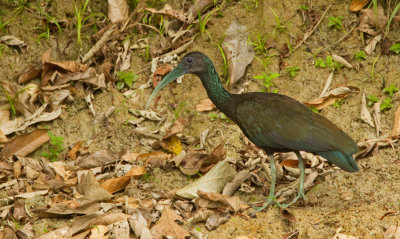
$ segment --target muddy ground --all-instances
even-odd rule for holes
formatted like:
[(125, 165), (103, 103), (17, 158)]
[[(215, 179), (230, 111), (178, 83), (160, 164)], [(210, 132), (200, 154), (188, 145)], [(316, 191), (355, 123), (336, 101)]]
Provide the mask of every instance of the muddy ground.
[[(380, 220), (385, 213), (400, 211), (400, 177), (399, 148), (395, 143), (394, 148), (382, 149), (372, 156), (359, 159), (360, 172), (348, 173), (338, 169), (317, 178), (318, 186), (312, 191), (317, 200), (312, 203), (297, 203), (287, 210), (297, 218), (295, 223), (283, 219), (278, 208), (270, 207), (265, 211), (256, 214), (256, 218), (231, 217), (229, 221), (212, 231), (208, 231), (202, 224), (194, 225), (210, 238), (235, 238), (239, 236), (253, 236), (257, 238), (282, 238), (291, 233), (299, 231), (298, 238), (331, 238), (339, 227), (342, 233), (363, 238), (383, 238), (385, 231), (389, 226), (398, 224), (400, 216), (387, 216)], [(330, 72), (329, 68), (323, 69), (314, 66), (314, 55), (318, 53), (322, 56), (333, 53), (344, 56), (351, 56), (365, 47), (358, 30), (352, 31), (345, 40), (329, 48), (353, 28), (359, 15), (349, 11), (349, 1), (323, 1), (312, 1), (312, 7), (320, 18), (328, 5), (333, 5), (314, 33), (299, 49), (284, 61), (289, 66), (299, 66), (300, 70), (295, 77), (290, 77), (283, 69), (279, 78), (273, 80), (277, 91), (301, 101), (311, 100), (319, 95)], [(64, 137), (66, 147), (80, 140), (90, 141), (89, 148), (90, 152), (108, 148), (117, 152), (127, 148), (132, 152), (145, 153), (153, 150), (140, 144), (142, 136), (132, 133), (126, 123), (132, 116), (127, 112), (127, 108), (142, 109), (153, 88), (143, 90), (136, 99), (124, 100), (122, 93), (113, 88), (95, 93), (94, 106), (95, 112), (104, 112), (113, 104), (117, 109), (107, 122), (93, 122), (93, 118), (82, 97), (75, 97), (75, 102), (67, 103), (60, 118), (48, 123), (41, 123), (16, 134), (28, 132), (37, 127), (50, 129), (54, 134)], [(304, 1), (256, 1), (230, 1), (223, 10), (209, 22), (207, 31), (211, 37), (197, 37), (188, 51), (201, 51), (212, 59), (219, 73), (223, 71), (223, 61), (217, 46), (231, 22), (237, 17), (248, 29), (253, 40), (259, 34), (268, 42), (273, 42), (278, 48), (288, 42), (295, 45), (306, 29), (298, 6), (311, 4)], [(400, 56), (395, 54), (381, 55), (375, 65), (375, 73), (380, 75), (371, 80), (371, 68), (380, 51), (379, 43), (376, 51), (365, 60), (358, 63), (355, 59), (350, 60), (358, 69), (343, 68), (334, 74), (332, 85), (351, 85), (359, 88), (360, 92), (347, 97), (339, 108), (327, 107), (320, 112), (350, 135), (357, 142), (375, 137), (375, 130), (360, 119), (360, 108), (362, 92), (384, 98), (383, 88), (393, 84), (400, 86)], [(31, 27), (40, 25), (40, 20), (30, 8), (37, 2), (30, 2), (27, 7), (4, 28), (0, 30), (0, 35), (13, 35), (24, 41), (28, 46), (27, 52), (21, 53), (9, 47), (3, 47), (0, 62), (1, 80), (12, 81), (27, 64), (40, 64), (42, 52), (49, 48), (58, 46), (61, 50), (57, 57), (61, 60), (75, 60), (79, 52), (86, 52), (94, 42), (90, 37), (94, 32), (93, 28), (84, 28), (84, 44), (82, 50), (77, 49), (72, 39), (76, 38), (73, 24), (69, 22), (63, 32), (51, 34), (49, 38), (38, 39), (42, 30)], [(207, 96), (199, 80), (193, 76), (186, 76), (181, 84), (173, 83), (160, 93), (161, 99), (155, 110), (173, 120), (175, 116), (170, 105), (183, 106), (180, 115), (191, 119), (183, 134), (198, 137), (203, 130), (210, 129), (206, 148), (209, 152), (220, 143), (222, 137), (229, 157), (240, 157), (239, 152), (243, 147), (243, 135), (237, 126), (223, 120), (210, 120), (209, 114), (196, 112), (195, 106)], [(155, 182), (155, 188), (167, 191), (189, 184), (190, 180), (178, 170), (169, 171), (155, 170), (150, 173)], [(256, 59), (247, 69), (245, 76), (230, 91), (237, 92), (241, 89), (248, 91), (262, 91), (263, 83), (252, 77), (264, 71), (263, 65)], [(138, 51), (133, 51), (131, 72), (140, 72), (140, 78), (135, 87), (147, 82), (150, 63), (145, 61)], [(73, 5), (65, 1), (50, 1), (49, 13), (61, 19), (70, 19), (73, 14)], [(41, 219), (33, 221), (35, 232), (39, 235), (68, 223), (65, 219)], [(399, 104), (400, 92), (393, 95), (393, 108), (381, 115), (382, 133), (390, 132), (393, 124), (394, 113)], [(264, 198), (261, 188), (257, 188), (255, 192), (248, 194), (241, 192), (236, 194), (245, 202), (258, 201)], [(328, 16), (343, 16), (343, 30), (333, 31), (328, 25)], [(91, 11), (107, 14), (106, 2), (92, 0), (89, 4)], [(0, 6), (0, 15), (13, 10), (18, 6), (18, 1), (1, 1)], [(31, 208), (46, 205), (46, 199), (42, 197), (36, 200), (26, 200), (26, 205)], [(269, 72), (279, 72), (279, 56), (273, 56), (268, 67)], [(275, 10), (281, 21), (288, 28), (284, 33), (276, 29), (276, 21), (271, 9)], [(399, 26), (395, 26), (388, 36), (394, 42), (400, 38)], [(388, 4), (384, 3), (386, 13), (393, 10), (394, 1), (390, 1), (392, 9), (388, 9)], [(273, 48), (268, 51), (268, 55), (279, 55), (278, 51)], [(46, 145), (32, 155), (37, 159)], [(2, 17), (3, 21), (11, 14), (6, 14)], [(0, 195), (7, 197), (4, 190)], [(169, 1), (175, 7), (177, 2)]]

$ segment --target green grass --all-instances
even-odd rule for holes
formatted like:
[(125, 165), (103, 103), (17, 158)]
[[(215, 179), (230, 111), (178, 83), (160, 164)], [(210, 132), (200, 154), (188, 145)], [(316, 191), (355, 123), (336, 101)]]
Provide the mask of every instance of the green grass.
[(228, 85), (230, 80), (228, 74), (228, 66), (226, 57), (222, 47), (221, 44), (217, 44), (219, 50), (222, 58), (223, 60), (223, 76), (226, 77), (227, 81), (226, 79), (226, 85)]
[(43, 152), (42, 155), (43, 156), (47, 158), (49, 160), (53, 162), (57, 161), (58, 157), (64, 150), (63, 145), (64, 147), (64, 138), (61, 136), (56, 136), (51, 132), (49, 131), (47, 132), (50, 138), (50, 144), (49, 151), (47, 152)]
[(315, 60), (315, 65), (316, 67), (325, 68), (330, 67), (332, 70), (337, 71), (342, 68), (344, 67), (344, 65), (335, 61), (332, 60), (334, 59), (330, 56), (326, 56), (325, 60), (319, 58)]
[(377, 103), (379, 100), (379, 98), (373, 95), (368, 95), (367, 98), (368, 105), (371, 106), (375, 103)]
[(277, 30), (281, 32), (286, 32), (287, 30), (286, 26), (284, 25), (282, 21), (273, 8), (270, 8), (270, 9), (273, 14), (275, 18), (276, 25), (274, 29), (274, 33)]
[(266, 43), (263, 36), (259, 33), (258, 33), (255, 38), (254, 41), (249, 37), (248, 42), (248, 44), (252, 45), (256, 53), (256, 54), (263, 55), (267, 53), (266, 44)]
[(383, 100), (381, 106), (380, 104), (380, 109), (382, 112), (386, 112), (392, 108), (393, 107), (392, 100), (391, 98), (387, 98)]

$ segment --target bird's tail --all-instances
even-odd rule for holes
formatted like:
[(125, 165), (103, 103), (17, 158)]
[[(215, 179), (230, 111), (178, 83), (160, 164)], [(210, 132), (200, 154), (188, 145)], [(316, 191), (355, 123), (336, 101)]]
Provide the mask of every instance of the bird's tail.
[(327, 151), (325, 152), (317, 152), (317, 154), (323, 157), (329, 161), (330, 162), (336, 165), (343, 170), (347, 171), (348, 172), (355, 172), (359, 171), (359, 169), (352, 155), (347, 155), (342, 153), (338, 151)]

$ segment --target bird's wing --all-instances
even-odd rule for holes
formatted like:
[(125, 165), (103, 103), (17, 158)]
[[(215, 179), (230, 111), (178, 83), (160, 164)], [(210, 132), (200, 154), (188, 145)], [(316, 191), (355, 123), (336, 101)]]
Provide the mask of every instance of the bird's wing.
[(238, 98), (236, 105), (235, 120), (249, 139), (258, 146), (263, 148), (299, 150), (314, 152), (328, 151), (337, 150), (347, 154), (353, 154), (358, 149), (353, 140), (336, 126), (324, 117), (318, 114), (316, 114), (299, 102), (289, 97), (280, 94), (252, 93)]

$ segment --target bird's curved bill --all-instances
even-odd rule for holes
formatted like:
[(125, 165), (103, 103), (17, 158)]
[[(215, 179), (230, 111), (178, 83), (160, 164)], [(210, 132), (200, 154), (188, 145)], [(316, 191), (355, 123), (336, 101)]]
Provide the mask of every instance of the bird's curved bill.
[(179, 65), (173, 69), (169, 74), (167, 74), (157, 86), (152, 93), (149, 98), (146, 104), (146, 109), (149, 107), (150, 103), (155, 97), (158, 92), (168, 84), (180, 76), (184, 75), (185, 73), (185, 69)]

